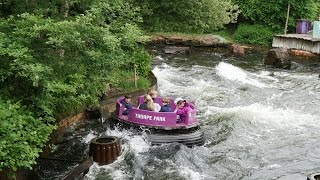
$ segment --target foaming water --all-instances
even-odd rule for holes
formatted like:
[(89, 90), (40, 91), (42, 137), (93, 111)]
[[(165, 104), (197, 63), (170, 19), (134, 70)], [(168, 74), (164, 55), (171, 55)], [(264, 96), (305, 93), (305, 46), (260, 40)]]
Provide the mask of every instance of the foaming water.
[[(250, 56), (250, 61), (246, 61), (246, 57), (241, 59), (225, 58), (220, 54), (200, 51), (197, 55), (165, 55), (153, 50), (156, 54), (156, 62), (153, 71), (157, 78), (159, 91), (162, 96), (174, 97), (182, 97), (188, 99), (196, 104), (198, 111), (197, 115), (206, 137), (206, 144), (200, 147), (188, 148), (179, 144), (170, 144), (158, 146), (150, 146), (143, 131), (138, 133), (130, 130), (109, 129), (102, 134), (119, 136), (122, 140), (123, 146), (123, 152), (116, 162), (105, 166), (93, 165), (85, 179), (175, 179), (179, 180), (244, 179), (290, 179), (305, 180), (307, 175), (318, 171), (320, 162), (320, 147), (319, 143), (320, 137), (320, 113), (317, 109), (320, 104), (319, 92), (320, 88), (318, 75), (302, 65), (297, 65), (297, 69), (282, 71), (266, 68), (261, 65), (262, 57), (258, 56)], [(84, 142), (95, 136), (89, 133)]]
[[(125, 179), (132, 179), (132, 176), (136, 176), (141, 177), (141, 173), (139, 173), (139, 167), (143, 160), (143, 158), (140, 158), (140, 154), (148, 152), (150, 148), (150, 143), (146, 139), (146, 135), (142, 133), (138, 133), (138, 134), (134, 131), (127, 130), (121, 129), (121, 130), (117, 128), (113, 129), (108, 128), (105, 132), (100, 135), (115, 136), (121, 138), (122, 150), (121, 154), (116, 161), (111, 164), (102, 166), (97, 165), (96, 163), (90, 167), (89, 173), (87, 173), (84, 179), (116, 179), (122, 180)], [(90, 134), (87, 136), (91, 136)]]
[(227, 63), (222, 62), (216, 67), (217, 71), (217, 74), (226, 78), (232, 81), (238, 81), (243, 83), (248, 84), (261, 88), (268, 87), (263, 83), (262, 83), (257, 80), (250, 77), (250, 73), (246, 72), (243, 70), (239, 68)]
[[(210, 67), (194, 66), (181, 70), (167, 64), (165, 66), (159, 65), (153, 70), (159, 80), (159, 87), (166, 96), (169, 89), (175, 89), (175, 93), (179, 96), (184, 96), (195, 101), (199, 110), (198, 116), (207, 137), (204, 153), (209, 155), (201, 158), (205, 163), (198, 166), (198, 170), (194, 172), (198, 179), (283, 179), (292, 177), (301, 178), (314, 171), (318, 168), (319, 158), (314, 156), (319, 152), (317, 142), (319, 138), (319, 128), (320, 118), (315, 106), (320, 104), (319, 98), (317, 98), (319, 86), (318, 74), (311, 72), (275, 72), (263, 68), (259, 69), (257, 63), (255, 71), (243, 69), (227, 62), (215, 62)], [(178, 84), (185, 84), (184, 88)], [(187, 175), (189, 180), (192, 175)]]

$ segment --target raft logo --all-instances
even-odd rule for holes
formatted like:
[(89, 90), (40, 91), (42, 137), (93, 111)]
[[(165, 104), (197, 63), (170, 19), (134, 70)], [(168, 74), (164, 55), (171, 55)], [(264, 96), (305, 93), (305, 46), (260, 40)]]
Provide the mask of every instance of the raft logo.
[(142, 114), (139, 114), (135, 113), (135, 118), (146, 120), (161, 121), (166, 121), (166, 117), (154, 116)]

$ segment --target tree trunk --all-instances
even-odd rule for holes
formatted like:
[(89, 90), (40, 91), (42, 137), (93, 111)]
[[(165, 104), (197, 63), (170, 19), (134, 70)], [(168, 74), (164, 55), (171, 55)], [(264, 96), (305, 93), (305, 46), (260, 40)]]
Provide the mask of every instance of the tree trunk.
[(67, 16), (68, 18), (69, 12), (69, 7), (70, 9), (69, 0), (65, 0), (65, 1), (61, 8), (61, 13), (64, 15), (62, 16), (66, 18)]

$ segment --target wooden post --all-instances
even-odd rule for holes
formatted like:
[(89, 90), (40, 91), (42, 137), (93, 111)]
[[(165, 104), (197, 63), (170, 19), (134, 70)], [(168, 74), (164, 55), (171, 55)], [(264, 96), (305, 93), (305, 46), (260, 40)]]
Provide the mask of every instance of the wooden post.
[(137, 88), (137, 66), (135, 63), (134, 68), (134, 78), (135, 88)]
[(288, 2), (287, 14), (285, 26), (284, 34), (286, 35), (287, 33), (287, 29), (289, 16), (290, 8), (290, 0)]

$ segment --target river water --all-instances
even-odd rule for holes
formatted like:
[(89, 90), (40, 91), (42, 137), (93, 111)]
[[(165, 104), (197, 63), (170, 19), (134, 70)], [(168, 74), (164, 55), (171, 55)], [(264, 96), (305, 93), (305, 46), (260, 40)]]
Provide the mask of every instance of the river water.
[(177, 144), (164, 145), (154, 147), (149, 144), (144, 133), (138, 133), (130, 130), (110, 129), (98, 133), (93, 130), (87, 131), (81, 139), (82, 144), (88, 144), (90, 139), (100, 134), (114, 135), (122, 138), (123, 146), (123, 152), (116, 162), (105, 166), (92, 165), (85, 179), (100, 179), (129, 180), (133, 179), (156, 180), (174, 179), (179, 180), (234, 180), (238, 179), (247, 180), (265, 179), (296, 180), (305, 180), (307, 175), (320, 171), (320, 113), (318, 109), (320, 104), (320, 93), (319, 64), (315, 62), (293, 63), (291, 70), (281, 70), (263, 66), (263, 54), (248, 54), (242, 57), (226, 57), (222, 54), (200, 49), (191, 51), (189, 55), (167, 55), (157, 48), (153, 48), (154, 57), (153, 72), (157, 76), (159, 92), (162, 96), (175, 97), (182, 97), (194, 102), (198, 109), (197, 115), (206, 138), (206, 145), (198, 147), (190, 148)]

